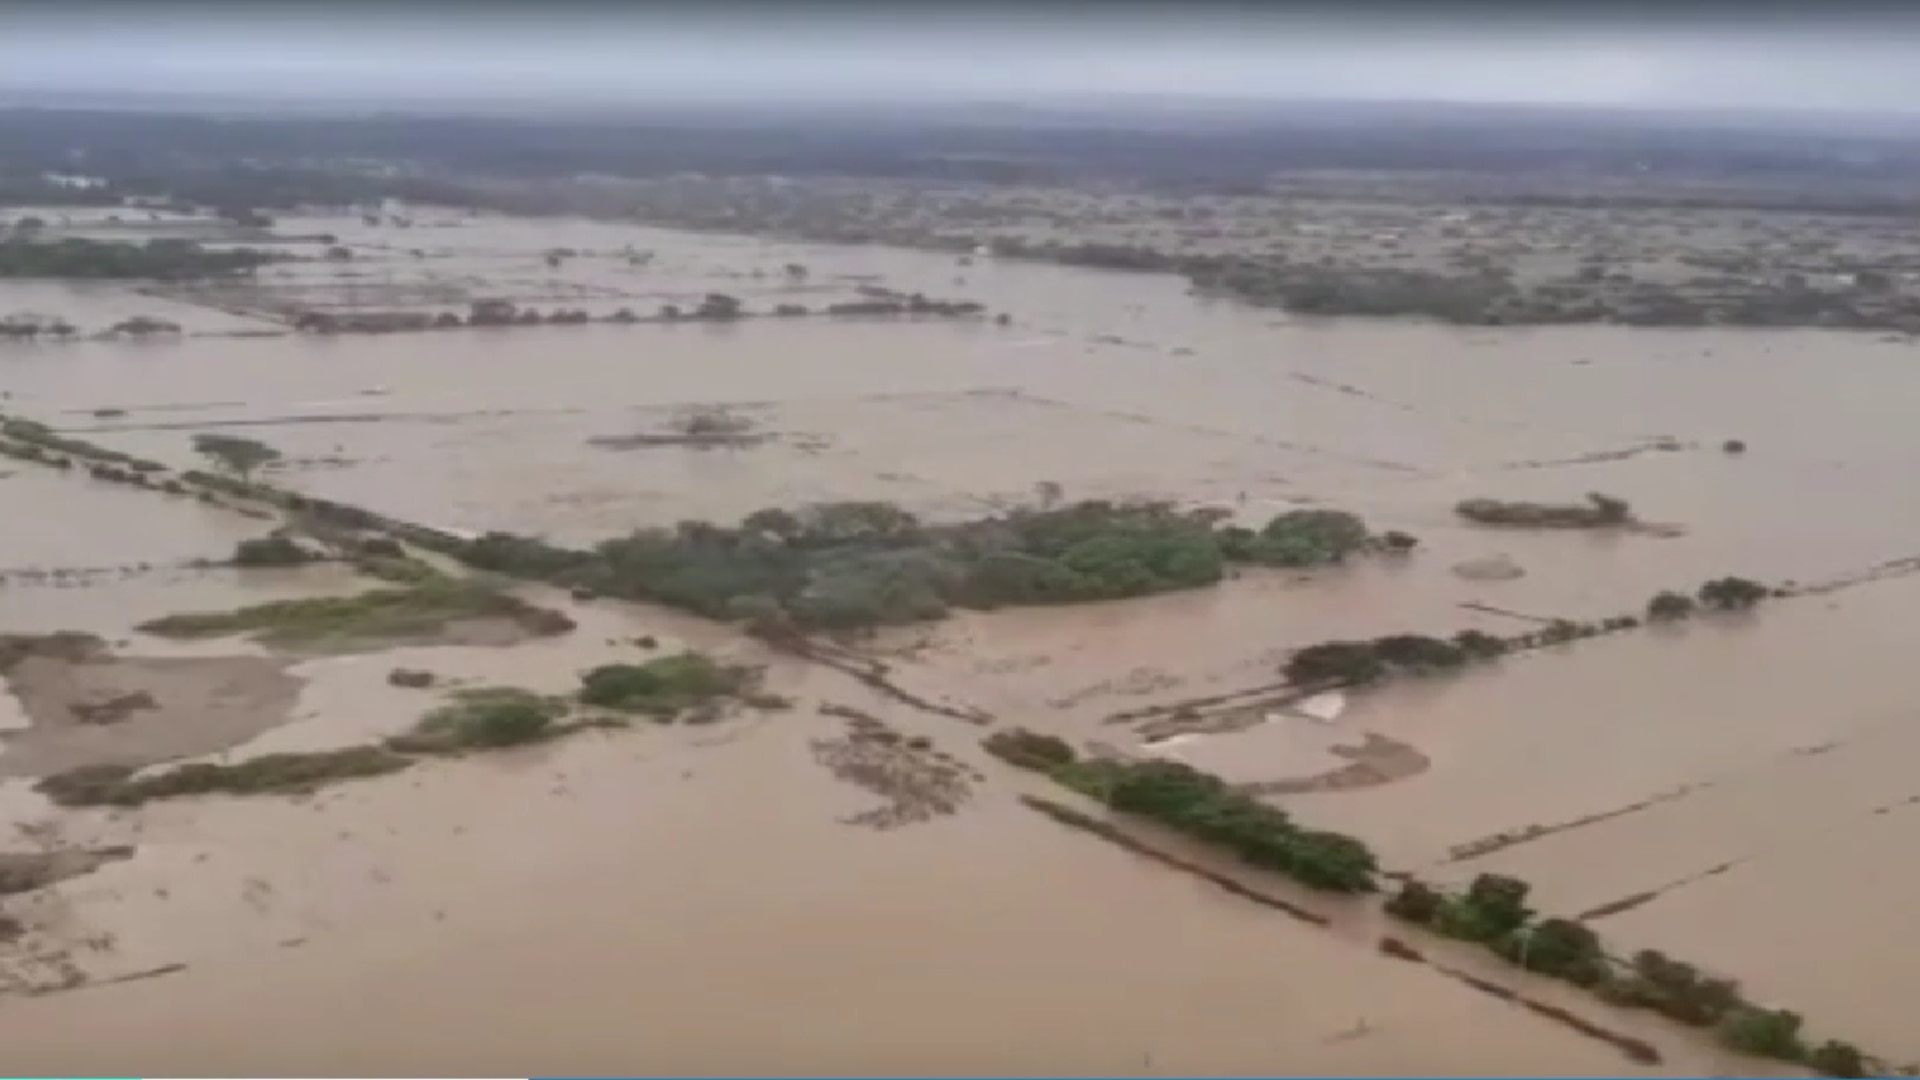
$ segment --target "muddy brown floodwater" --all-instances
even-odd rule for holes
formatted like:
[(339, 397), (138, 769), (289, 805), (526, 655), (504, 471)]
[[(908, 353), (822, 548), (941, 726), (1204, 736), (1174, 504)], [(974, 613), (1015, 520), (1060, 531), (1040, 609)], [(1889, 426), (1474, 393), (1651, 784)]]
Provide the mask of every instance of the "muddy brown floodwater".
[[(1217, 504), (1256, 519), (1295, 505), (1337, 505), (1423, 539), (1413, 559), (1308, 573), (1248, 572), (1214, 590), (1079, 608), (963, 615), (866, 645), (911, 692), (1087, 742), (1141, 750), (1143, 726), (1112, 715), (1270, 685), (1287, 650), (1333, 637), (1525, 627), (1639, 610), (1652, 593), (1722, 575), (1848, 585), (1754, 613), (1517, 656), (1458, 679), (1360, 693), (1318, 718), (1279, 711), (1157, 748), (1268, 792), (1303, 820), (1362, 835), (1391, 867), (1451, 881), (1494, 868), (1532, 880), (1544, 910), (1592, 916), (1619, 948), (1654, 946), (1737, 977), (1832, 1033), (1894, 1058), (1920, 1057), (1906, 1009), (1920, 975), (1894, 948), (1920, 884), (1895, 858), (1917, 820), (1908, 665), (1920, 634), (1920, 588), (1897, 561), (1920, 553), (1919, 448), (1907, 414), (1920, 389), (1912, 345), (1837, 333), (1562, 329), (1465, 331), (1398, 323), (1306, 323), (1188, 296), (1173, 279), (598, 225), (450, 216), (403, 235), (333, 218), (282, 224), (290, 233), (337, 233), (355, 261), (264, 270), (264, 286), (338, 305), (384, 290), (423, 310), (456, 310), (473, 294), (643, 311), (724, 290), (757, 304), (850, 295), (862, 283), (982, 301), (1011, 322), (795, 320), (724, 325), (540, 327), (338, 338), (208, 336), (252, 317), (218, 312), (178, 341), (0, 345), (0, 408), (126, 452), (192, 466), (191, 435), (215, 429), (263, 439), (288, 455), (276, 482), (447, 528), (508, 529), (585, 543), (643, 526), (825, 499), (876, 498), (949, 520), (1033, 500), (1042, 480), (1073, 498), (1154, 496)], [(573, 635), (500, 647), (457, 640), (339, 656), (282, 656), (237, 640), (163, 644), (131, 629), (157, 615), (369, 587), (338, 566), (246, 571), (201, 565), (273, 523), (8, 460), (0, 471), (0, 631), (98, 633), (123, 667), (86, 670), (90, 695), (140, 674), (156, 710), (83, 730), (21, 727), (76, 702), (74, 672), (34, 659), (1, 696), (0, 817), (18, 833), (0, 848), (131, 852), (7, 904), (30, 932), (0, 955), (0, 1042), (14, 1071), (59, 1074), (963, 1073), (1621, 1075), (1618, 1051), (1375, 948), (1381, 928), (1348, 911), (1313, 927), (1047, 821), (1017, 802), (1031, 784), (978, 754), (979, 727), (909, 707), (829, 667), (767, 657), (728, 629), (643, 607), (542, 597), (581, 621)], [(634, 655), (641, 635), (757, 660), (796, 708), (711, 725), (596, 734), (284, 798), (204, 798), (59, 812), (30, 790), (31, 777), (79, 760), (220, 760), (353, 744), (408, 728), (432, 696), (387, 683), (393, 667), (561, 692), (583, 667)], [(1622, 496), (1666, 534), (1485, 530), (1454, 518), (1460, 498), (1573, 500), (1592, 490)], [(0, 307), (50, 306), (84, 326), (171, 309), (124, 292), (4, 285)], [(633, 444), (691, 405), (722, 405), (771, 437), (731, 450)], [(1676, 1076), (1733, 1068), (1692, 1035), (1612, 1015), (1657, 1046)], [(1454, 566), (1498, 557), (1520, 574), (1460, 575)], [(179, 731), (154, 726), (198, 701), (207, 715)], [(540, 253), (562, 245), (584, 253), (549, 268)], [(807, 265), (808, 284), (781, 283), (785, 263)]]

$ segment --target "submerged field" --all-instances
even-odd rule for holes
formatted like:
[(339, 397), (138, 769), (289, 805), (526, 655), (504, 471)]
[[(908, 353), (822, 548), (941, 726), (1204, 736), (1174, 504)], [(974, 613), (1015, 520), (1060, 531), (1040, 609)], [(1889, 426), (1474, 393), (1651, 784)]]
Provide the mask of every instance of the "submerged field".
[[(981, 718), (1193, 763), (1372, 845), (1386, 868), (1456, 883), (1486, 869), (1526, 878), (1542, 910), (1590, 920), (1622, 948), (1656, 947), (1739, 979), (1830, 1033), (1900, 1061), (1920, 1054), (1896, 1003), (1919, 989), (1889, 949), (1906, 893), (1882, 857), (1900, 839), (1904, 637), (1920, 594), (1904, 574), (1920, 515), (1906, 491), (1920, 459), (1903, 411), (1920, 384), (1908, 345), (1842, 332), (1600, 329), (1462, 330), (1395, 322), (1315, 324), (1187, 295), (1180, 280), (868, 248), (809, 246), (591, 224), (427, 217), (406, 231), (345, 217), (281, 222), (286, 234), (330, 234), (353, 258), (274, 266), (210, 302), (276, 336), (219, 336), (217, 318), (166, 341), (0, 342), (0, 411), (176, 469), (203, 467), (195, 434), (257, 438), (285, 455), (261, 475), (275, 485), (462, 534), (501, 530), (583, 547), (645, 528), (832, 501), (879, 500), (946, 524), (1058, 499), (1172, 499), (1255, 525), (1291, 508), (1339, 508), (1420, 539), (1411, 556), (1310, 568), (1235, 566), (1221, 584), (1128, 601), (960, 613), (854, 642), (839, 668), (774, 653), (730, 627), (657, 608), (520, 585), (515, 593), (578, 624), (561, 636), (454, 632), (296, 649), (268, 638), (163, 639), (134, 629), (160, 616), (375, 589), (344, 563), (268, 569), (215, 566), (275, 519), (0, 457), (0, 632), (99, 634), (111, 660), (32, 660), (12, 671), (0, 807), (28, 845), (132, 854), (7, 903), (30, 933), (3, 966), (17, 992), (168, 970), (169, 978), (8, 1005), (0, 1036), (26, 1060), (78, 1070), (73, 1033), (110, 1017), (123, 1038), (86, 1061), (106, 1070), (135, 1050), (185, 1071), (323, 1058), (348, 1029), (367, 1068), (457, 1069), (463, 1055), (614, 1072), (642, 1045), (659, 1067), (743, 1071), (801, 1059), (833, 1071), (897, 1071), (936, 1053), (953, 1071), (1434, 1072), (1618, 1074), (1621, 1059), (1518, 1008), (1373, 952), (1370, 917), (1339, 908), (1329, 930), (1303, 926), (1056, 827), (1014, 800), (1039, 788), (977, 752)], [(430, 671), (438, 688), (505, 684), (562, 695), (585, 669), (683, 648), (756, 663), (791, 707), (705, 725), (609, 730), (483, 757), (440, 759), (297, 798), (193, 797), (116, 810), (52, 810), (30, 783), (75, 763), (170, 764), (352, 747), (408, 731), (441, 692), (392, 684), (395, 669)], [(1315, 717), (1277, 707), (1181, 704), (1275, 685), (1288, 654), (1316, 642), (1399, 633), (1512, 635), (1550, 622), (1642, 613), (1652, 595), (1726, 575), (1818, 587), (1753, 612), (1536, 650), (1458, 675), (1354, 690)], [(490, 298), (606, 313), (735, 294), (752, 307), (856, 297), (862, 284), (978, 303), (1009, 318), (753, 318), (730, 323), (486, 327), (365, 336), (301, 334), (260, 314), (273, 299), (442, 312)], [(1494, 528), (1455, 513), (1465, 498), (1576, 502), (1595, 491), (1630, 502), (1635, 530)], [(86, 730), (47, 717), (80, 683), (122, 694), (147, 687), (158, 712)], [(622, 1007), (504, 1012), (466, 989), (507, 982), (571, 983)], [(1629, 1015), (1606, 1020), (1657, 1044), (1674, 1073), (1731, 1067), (1701, 1040)], [(153, 298), (96, 285), (58, 294), (69, 323), (111, 323)], [(349, 976), (379, 984), (339, 1024), (314, 1022), (312, 1002)], [(710, 1027), (720, 1009), (734, 1022), (788, 1016), (791, 1037), (746, 1047)], [(714, 446), (671, 439), (700, 410), (735, 418), (749, 437)], [(184, 1049), (215, 1021), (255, 1033), (208, 1058)], [(0, 310), (54, 306), (48, 286), (0, 282)], [(1814, 887), (1859, 877), (1879, 855), (1871, 897)], [(849, 673), (876, 670), (930, 712)]]

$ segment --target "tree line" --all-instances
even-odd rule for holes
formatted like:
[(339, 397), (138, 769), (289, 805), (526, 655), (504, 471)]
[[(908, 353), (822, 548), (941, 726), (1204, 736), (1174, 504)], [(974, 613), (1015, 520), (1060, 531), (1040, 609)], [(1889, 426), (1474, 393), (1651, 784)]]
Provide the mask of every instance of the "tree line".
[(1759, 1005), (1745, 998), (1735, 981), (1709, 974), (1655, 950), (1640, 950), (1624, 963), (1613, 958), (1593, 928), (1576, 920), (1539, 916), (1527, 902), (1531, 888), (1526, 882), (1505, 875), (1479, 874), (1461, 893), (1449, 894), (1410, 877), (1384, 905), (1388, 915), (1455, 939), (1480, 944), (1518, 967), (1577, 985), (1611, 1004), (1654, 1011), (1689, 1026), (1712, 1028), (1721, 1044), (1740, 1053), (1802, 1065), (1829, 1077), (1863, 1077), (1880, 1074), (1883, 1067), (1851, 1043), (1830, 1039), (1814, 1044), (1805, 1037), (1803, 1017), (1789, 1010)]

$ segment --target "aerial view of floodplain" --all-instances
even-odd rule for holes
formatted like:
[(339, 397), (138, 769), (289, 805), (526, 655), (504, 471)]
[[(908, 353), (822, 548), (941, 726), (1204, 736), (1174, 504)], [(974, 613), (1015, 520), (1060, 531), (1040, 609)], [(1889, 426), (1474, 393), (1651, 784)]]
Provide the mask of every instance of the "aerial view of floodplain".
[(1522, 17), (1440, 4), (1435, 20), (1276, 7), (892, 8), (795, 6), (368, 10), (25, 6), (0, 18), (0, 1062), (36, 1075), (1895, 1076), (1920, 1063), (1920, 958), (1907, 944), (1920, 878), (1888, 858), (1920, 834), (1920, 691), (1909, 685), (1920, 626), (1920, 113), (1920, 24), (1846, 10), (1736, 26), (1645, 8)]

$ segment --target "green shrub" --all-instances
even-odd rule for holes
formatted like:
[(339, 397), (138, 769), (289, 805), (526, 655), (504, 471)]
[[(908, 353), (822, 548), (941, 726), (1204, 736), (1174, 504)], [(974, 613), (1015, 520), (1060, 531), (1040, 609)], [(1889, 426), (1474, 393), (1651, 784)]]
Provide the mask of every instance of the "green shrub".
[(1719, 1023), (1716, 1033), (1721, 1042), (1729, 1048), (1743, 1053), (1786, 1061), (1800, 1061), (1807, 1055), (1800, 1037), (1803, 1020), (1799, 1015), (1789, 1011), (1742, 1005), (1731, 1010)]
[(1513, 932), (1499, 944), (1502, 955), (1522, 967), (1584, 986), (1592, 986), (1608, 978), (1609, 963), (1597, 934), (1584, 924), (1561, 918), (1552, 918)]
[(1367, 544), (1369, 534), (1364, 522), (1355, 515), (1340, 511), (1320, 509), (1303, 509), (1283, 513), (1270, 520), (1251, 543), (1248, 556), (1253, 561), (1275, 566), (1306, 567), (1338, 563)]
[(984, 749), (997, 758), (1015, 766), (1036, 771), (1047, 772), (1074, 763), (1077, 755), (1070, 743), (1054, 736), (1013, 728), (995, 732), (984, 739), (982, 743)]
[(1654, 596), (1648, 603), (1646, 615), (1650, 622), (1669, 622), (1684, 619), (1691, 615), (1695, 608), (1695, 601), (1690, 597), (1680, 593), (1671, 591), (1662, 591)]
[(1438, 917), (1447, 899), (1433, 888), (1417, 880), (1409, 878), (1403, 882), (1395, 895), (1386, 901), (1383, 909), (1390, 915), (1401, 920), (1422, 925), (1432, 925)]
[(640, 713), (664, 719), (713, 700), (738, 695), (749, 688), (754, 674), (748, 669), (722, 665), (701, 654), (688, 652), (677, 655), (662, 657), (639, 664), (608, 664), (583, 673), (580, 700), (586, 704), (618, 711)]
[(1770, 591), (1766, 586), (1745, 578), (1729, 576), (1707, 582), (1699, 589), (1698, 598), (1701, 605), (1711, 609), (1723, 611), (1745, 610), (1768, 598)]
[(467, 749), (495, 748), (539, 741), (554, 733), (554, 722), (566, 714), (566, 703), (517, 688), (503, 687), (461, 689), (451, 694), (452, 700), (428, 712), (410, 733), (387, 741), (390, 749), (418, 753), (444, 753)]
[(1848, 1043), (1836, 1040), (1827, 1040), (1807, 1053), (1806, 1064), (1820, 1075), (1841, 1078), (1864, 1078), (1874, 1074), (1873, 1066), (1860, 1049)]

